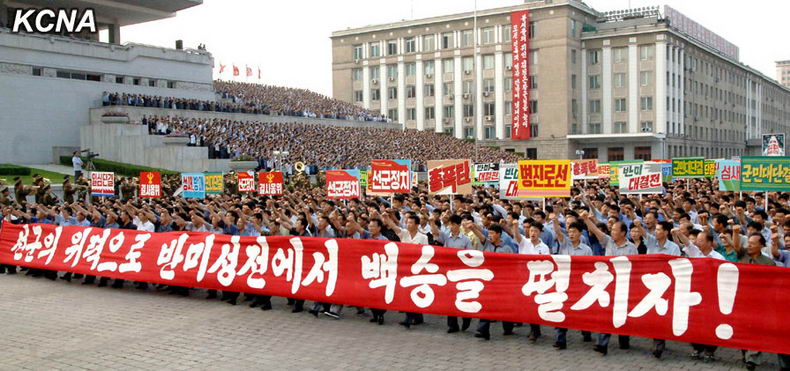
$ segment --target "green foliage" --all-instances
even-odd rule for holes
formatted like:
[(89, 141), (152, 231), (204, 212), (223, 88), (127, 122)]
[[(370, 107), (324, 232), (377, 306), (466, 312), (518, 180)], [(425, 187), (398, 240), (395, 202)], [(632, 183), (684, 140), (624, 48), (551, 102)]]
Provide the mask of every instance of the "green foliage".
[(244, 155), (233, 158), (231, 161), (235, 161), (233, 162), (240, 161), (257, 161), (257, 159), (253, 157)]
[[(159, 172), (163, 175), (177, 175), (181, 173), (169, 170), (148, 167), (111, 161), (95, 158), (94, 157), (93, 162), (96, 171), (114, 172), (116, 174), (122, 176), (139, 176), (139, 172)], [(60, 161), (62, 165), (68, 166), (72, 165), (71, 157), (67, 156), (61, 156)], [(83, 157), (83, 162), (87, 163), (87, 159)]]
[(31, 175), (31, 169), (27, 167), (20, 166), (8, 164), (0, 164), (0, 175), (26, 176)]

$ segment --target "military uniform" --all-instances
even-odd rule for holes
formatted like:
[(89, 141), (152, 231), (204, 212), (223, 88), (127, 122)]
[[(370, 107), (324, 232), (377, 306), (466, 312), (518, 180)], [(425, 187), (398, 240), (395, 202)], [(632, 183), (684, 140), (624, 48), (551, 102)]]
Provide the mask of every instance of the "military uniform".
[(70, 180), (66, 179), (67, 180), (64, 180), (63, 186), (64, 202), (70, 204), (74, 202), (74, 196), (77, 191), (76, 187), (71, 184)]

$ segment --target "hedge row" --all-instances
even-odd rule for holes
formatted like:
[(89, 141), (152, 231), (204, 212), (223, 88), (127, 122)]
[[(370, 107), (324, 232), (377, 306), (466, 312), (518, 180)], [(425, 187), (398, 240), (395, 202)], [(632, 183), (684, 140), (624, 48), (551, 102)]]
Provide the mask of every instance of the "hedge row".
[[(130, 164), (116, 162), (94, 158), (93, 161), (96, 171), (113, 172), (118, 175), (123, 176), (139, 176), (139, 172), (159, 172), (164, 175), (178, 175), (179, 172)], [(60, 159), (61, 164), (67, 166), (72, 166), (72, 157), (68, 156), (61, 156)], [(83, 162), (87, 163), (87, 158), (82, 158)]]
[(27, 167), (20, 166), (8, 164), (0, 164), (0, 175), (26, 176), (31, 176), (31, 169)]

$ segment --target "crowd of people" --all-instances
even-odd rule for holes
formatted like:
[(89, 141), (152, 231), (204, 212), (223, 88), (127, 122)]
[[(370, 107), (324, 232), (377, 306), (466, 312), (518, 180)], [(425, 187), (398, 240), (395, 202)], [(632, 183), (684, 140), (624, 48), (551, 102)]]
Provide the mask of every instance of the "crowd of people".
[[(790, 226), (788, 193), (742, 194), (718, 191), (715, 179), (678, 180), (667, 185), (667, 193), (640, 197), (620, 195), (606, 180), (575, 184), (570, 199), (548, 199), (545, 204), (522, 200), (503, 200), (495, 187), (476, 187), (473, 194), (461, 197), (430, 196), (424, 183), (415, 186), (411, 193), (397, 195), (391, 199), (367, 197), (341, 204), (327, 199), (322, 185), (311, 185), (300, 175), (293, 179), (284, 196), (271, 197), (239, 194), (232, 173), (225, 176), (225, 193), (202, 200), (190, 200), (169, 196), (159, 199), (140, 199), (136, 197), (137, 179), (119, 178), (117, 194), (121, 197), (89, 200), (84, 188), (64, 186), (64, 201), (54, 197), (39, 178), (33, 186), (13, 185), (13, 191), (21, 196), (12, 197), (8, 186), (0, 190), (0, 216), (5, 224), (42, 223), (142, 230), (150, 232), (193, 231), (248, 236), (307, 236), (386, 240), (517, 254), (597, 255), (608, 256), (655, 254), (717, 259), (748, 264), (790, 266)], [(342, 319), (342, 305), (316, 303), (306, 308), (302, 300), (288, 299), (293, 311)], [(594, 342), (594, 351), (607, 355), (611, 335), (582, 332), (583, 342)], [(702, 344), (692, 344), (692, 357), (707, 362), (714, 361), (716, 347)], [(447, 333), (466, 331), (471, 325), (471, 320), (449, 317)], [(70, 280), (80, 278), (71, 274), (27, 269), (25, 274)], [(742, 351), (746, 368), (752, 369), (761, 363), (763, 355), (755, 351)], [(253, 307), (272, 309), (270, 297), (262, 295), (246, 295)], [(560, 350), (567, 348), (568, 329), (555, 328), (554, 347)], [(480, 319), (474, 336), (487, 340), (491, 337), (490, 320)], [(178, 177), (164, 176), (163, 195), (172, 195), (181, 182)], [(407, 313), (400, 324), (407, 328), (423, 323), (422, 314)], [(653, 342), (652, 356), (660, 358), (665, 350), (665, 341), (658, 339)], [(383, 325), (386, 311), (371, 307), (372, 322)], [(221, 299), (236, 306), (241, 298), (238, 292), (223, 292)], [(541, 325), (525, 325), (533, 342), (542, 336)], [(159, 289), (190, 296), (190, 288), (159, 286)], [(630, 348), (629, 336), (618, 336), (620, 349)], [(504, 322), (504, 335), (511, 335), (518, 324)], [(780, 367), (790, 367), (788, 355), (779, 355)], [(18, 268), (6, 264), (1, 270), (14, 275)], [(86, 284), (95, 284), (96, 277), (88, 276), (83, 279)], [(137, 289), (150, 289), (149, 284), (137, 282)], [(125, 282), (115, 279), (113, 287), (122, 288)], [(99, 279), (99, 286), (109, 285), (109, 279)], [(219, 292), (209, 291), (209, 298), (219, 297)], [(75, 184), (85, 184), (77, 177)]]
[(354, 104), (327, 97), (309, 90), (257, 84), (225, 81), (214, 81), (215, 92), (219, 99), (214, 101), (168, 97), (140, 94), (102, 92), (102, 106), (128, 106), (216, 112), (258, 114), (361, 121), (390, 122), (391, 120), (379, 114), (364, 109)]
[(272, 162), (274, 158), (273, 151), (288, 151), (288, 155), (278, 159), (285, 163), (302, 162), (320, 169), (341, 168), (366, 168), (372, 159), (410, 159), (418, 168), (422, 166), (423, 171), (428, 160), (446, 158), (468, 158), (480, 163), (489, 162), (513, 162), (519, 159), (516, 154), (484, 146), (477, 147), (472, 143), (449, 136), (428, 131), (407, 130), (403, 131), (379, 128), (356, 128), (296, 123), (268, 123), (253, 121), (247, 122), (205, 118), (201, 119), (167, 116), (144, 117), (143, 122), (152, 134), (178, 134), (190, 137), (190, 144), (209, 147), (209, 158), (231, 158), (241, 156), (249, 156), (259, 160)]

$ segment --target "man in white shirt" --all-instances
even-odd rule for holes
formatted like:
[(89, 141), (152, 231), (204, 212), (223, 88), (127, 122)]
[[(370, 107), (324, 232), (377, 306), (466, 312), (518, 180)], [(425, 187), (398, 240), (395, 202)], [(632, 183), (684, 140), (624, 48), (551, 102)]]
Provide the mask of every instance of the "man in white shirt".
[[(428, 239), (426, 235), (419, 232), (420, 218), (415, 214), (411, 212), (406, 215), (406, 229), (401, 229), (392, 219), (388, 214), (384, 214), (384, 222), (397, 234), (400, 239), (400, 242), (413, 244), (428, 245)], [(424, 323), (423, 315), (420, 313), (406, 313), (406, 319), (398, 324), (408, 328), (413, 324), (415, 325)]]
[(80, 176), (81, 174), (82, 176), (82, 167), (84, 163), (83, 162), (79, 156), (80, 151), (75, 151), (73, 154), (72, 161), (73, 167), (75, 174), (75, 178)]
[(543, 226), (541, 223), (534, 221), (524, 223), (524, 229), (528, 231), (529, 238), (526, 238), (518, 232), (518, 220), (512, 221), (513, 228), (512, 232), (515, 237), (516, 242), (519, 246), (519, 254), (538, 255), (549, 255), (550, 251), (548, 247), (541, 239), (541, 235), (543, 232)]
[[(584, 224), (580, 222), (575, 222), (567, 226), (567, 236), (561, 231), (559, 223), (554, 222), (554, 228), (559, 246), (557, 255), (584, 256), (590, 256), (593, 254), (591, 248), (585, 244), (581, 242), (582, 233), (584, 229)], [(567, 346), (567, 329), (557, 327), (555, 330), (555, 343), (553, 347), (559, 350), (564, 350)], [(582, 331), (583, 339), (584, 342), (591, 342), (592, 339), (590, 331)]]

